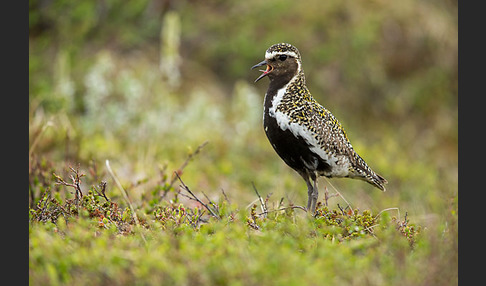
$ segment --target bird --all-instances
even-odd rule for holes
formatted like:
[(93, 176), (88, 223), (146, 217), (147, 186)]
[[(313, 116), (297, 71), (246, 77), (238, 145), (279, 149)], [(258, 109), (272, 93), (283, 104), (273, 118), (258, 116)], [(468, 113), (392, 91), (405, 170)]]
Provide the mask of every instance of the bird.
[(385, 192), (387, 181), (384, 177), (374, 172), (360, 155), (353, 148), (343, 127), (333, 114), (316, 101), (307, 87), (300, 53), (298, 49), (289, 43), (279, 43), (271, 46), (265, 51), (265, 59), (259, 63), (251, 67), (252, 70), (258, 67), (266, 66), (266, 70), (259, 70), (263, 73), (256, 79), (255, 83), (265, 77), (269, 77), (269, 85), (264, 98), (263, 125), (265, 133), (273, 148), (285, 163), (302, 177), (306, 183), (308, 196), (307, 212), (315, 213), (318, 196), (317, 178), (321, 176), (340, 178), (344, 177), (363, 180)]

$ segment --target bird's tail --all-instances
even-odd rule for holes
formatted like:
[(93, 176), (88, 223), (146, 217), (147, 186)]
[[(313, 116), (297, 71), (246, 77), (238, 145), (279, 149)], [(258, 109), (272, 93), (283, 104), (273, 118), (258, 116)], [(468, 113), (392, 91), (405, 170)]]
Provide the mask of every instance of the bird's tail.
[(382, 176), (374, 172), (359, 155), (356, 154), (357, 159), (353, 169), (352, 172), (353, 174), (349, 177), (351, 177), (363, 180), (378, 188), (383, 191), (386, 191), (385, 184), (387, 184), (388, 183), (386, 179)]
[(386, 191), (385, 184), (387, 184), (388, 183), (386, 179), (382, 176), (378, 174), (374, 173), (368, 179), (367, 177), (367, 182), (382, 190), (382, 191)]

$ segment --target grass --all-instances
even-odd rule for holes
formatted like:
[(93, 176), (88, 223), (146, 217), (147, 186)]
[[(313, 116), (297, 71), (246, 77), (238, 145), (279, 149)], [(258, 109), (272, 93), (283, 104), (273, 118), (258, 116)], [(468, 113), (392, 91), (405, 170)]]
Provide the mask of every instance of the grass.
[[(457, 276), (451, 266), (457, 258), (457, 214), (451, 212), (447, 221), (456, 225), (432, 225), (424, 227), (410, 221), (408, 214), (397, 208), (388, 208), (375, 213), (369, 210), (362, 211), (337, 204), (336, 209), (324, 205), (338, 199), (337, 194), (319, 202), (316, 214), (313, 218), (300, 207), (282, 197), (277, 200), (271, 193), (263, 199), (255, 187), (254, 201), (246, 207), (231, 202), (225, 191), (221, 192), (217, 199), (211, 199), (203, 192), (193, 192), (177, 173), (165, 185), (173, 199), (161, 199), (161, 190), (155, 189), (151, 200), (144, 199), (134, 208), (121, 192), (106, 187), (106, 182), (94, 183), (96, 172), (91, 169), (86, 174), (78, 167), (69, 167), (69, 181), (54, 173), (44, 179), (52, 184), (52, 188), (61, 187), (56, 193), (47, 188), (36, 200), (36, 205), (30, 209), (29, 239), (29, 275), (31, 284), (122, 284), (207, 285), (302, 285), (323, 285), (339, 283), (350, 285), (452, 285)], [(186, 162), (198, 161), (193, 154), (189, 154)]]

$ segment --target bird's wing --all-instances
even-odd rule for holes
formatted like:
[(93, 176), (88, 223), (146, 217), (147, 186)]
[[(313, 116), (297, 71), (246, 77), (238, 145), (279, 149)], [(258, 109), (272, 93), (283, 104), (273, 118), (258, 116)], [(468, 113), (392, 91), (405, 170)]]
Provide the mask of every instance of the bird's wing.
[(350, 143), (345, 131), (339, 122), (331, 112), (315, 101), (311, 101), (309, 106), (311, 110), (310, 115), (309, 128), (314, 132), (320, 146), (323, 149), (327, 152), (331, 152), (337, 155), (347, 155), (351, 157), (355, 157), (356, 153)]
[(345, 155), (350, 161), (353, 167), (351, 171), (356, 178), (360, 178), (374, 185), (384, 191), (385, 189), (384, 185), (387, 183), (386, 179), (374, 172), (367, 164), (361, 156), (359, 156), (352, 146), (347, 136), (345, 131), (339, 122), (332, 113), (316, 102), (314, 100), (311, 105), (312, 107), (311, 117), (312, 119), (309, 123), (314, 132), (317, 137), (318, 142), (322, 149), (337, 155)]

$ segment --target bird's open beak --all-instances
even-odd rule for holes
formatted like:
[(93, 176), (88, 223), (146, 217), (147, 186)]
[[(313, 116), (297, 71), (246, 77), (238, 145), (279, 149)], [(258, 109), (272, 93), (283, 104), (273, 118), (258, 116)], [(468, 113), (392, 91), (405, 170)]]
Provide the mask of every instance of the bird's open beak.
[(251, 69), (265, 65), (267, 65), (267, 69), (265, 70), (261, 70), (259, 71), (264, 72), (254, 81), (257, 82), (264, 77), (270, 73), (273, 69), (270, 65), (269, 66), (266, 60), (263, 61), (253, 66)]

